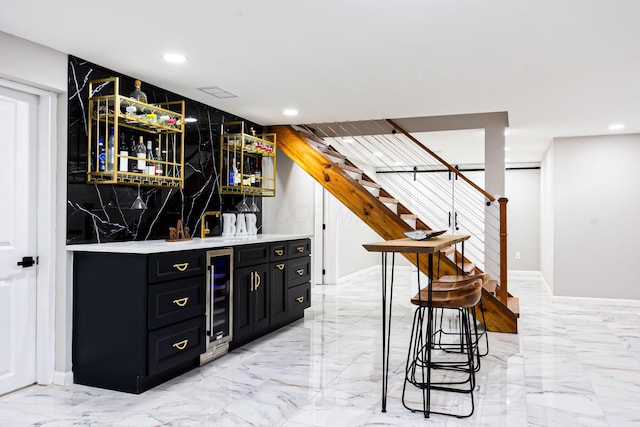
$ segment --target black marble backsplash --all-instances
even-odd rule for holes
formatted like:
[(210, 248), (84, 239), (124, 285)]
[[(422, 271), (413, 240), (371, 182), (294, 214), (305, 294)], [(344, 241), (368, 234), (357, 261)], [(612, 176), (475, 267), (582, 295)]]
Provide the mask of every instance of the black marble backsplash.
[[(86, 183), (87, 161), (88, 89), (90, 80), (111, 77), (120, 77), (120, 95), (127, 95), (133, 90), (136, 77), (124, 75), (70, 55), (68, 75), (69, 95), (68, 115), (67, 198), (67, 244), (71, 244), (139, 240), (165, 239), (169, 237), (169, 227), (174, 227), (179, 219), (189, 228), (192, 237), (200, 237), (200, 217), (204, 211), (236, 212), (236, 205), (242, 201), (241, 196), (220, 196), (218, 185), (220, 123), (244, 119), (143, 82), (142, 88), (151, 103), (185, 100), (185, 117), (195, 117), (197, 121), (185, 125), (184, 189), (140, 188), (140, 193), (147, 206), (147, 210), (135, 210), (130, 208), (138, 193), (137, 186)], [(207, 217), (213, 235), (220, 235), (220, 220), (214, 217)], [(246, 121), (248, 127), (254, 127), (259, 133), (262, 126)], [(262, 216), (257, 212), (259, 233)], [(261, 208), (261, 198), (257, 197), (254, 202)]]

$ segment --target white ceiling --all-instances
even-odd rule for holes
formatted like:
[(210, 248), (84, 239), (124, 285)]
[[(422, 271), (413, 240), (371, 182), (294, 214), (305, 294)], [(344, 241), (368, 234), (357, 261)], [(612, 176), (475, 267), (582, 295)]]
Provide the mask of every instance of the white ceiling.
[[(262, 124), (294, 124), (507, 111), (509, 115), (508, 156), (512, 162), (539, 162), (552, 137), (606, 134), (611, 123), (625, 123), (622, 133), (640, 132), (640, 24), (640, 0), (622, 0), (235, 0), (131, 1), (88, 2), (84, 0), (47, 1), (17, 0), (4, 2), (0, 16), (0, 30), (82, 58)], [(239, 96), (231, 99), (217, 99), (197, 89), (216, 85)], [(166, 51), (183, 52), (189, 59), (182, 65), (164, 63), (162, 56)], [(294, 119), (282, 115), (283, 109), (292, 107), (301, 111)], [(431, 146), (446, 155), (447, 147)]]

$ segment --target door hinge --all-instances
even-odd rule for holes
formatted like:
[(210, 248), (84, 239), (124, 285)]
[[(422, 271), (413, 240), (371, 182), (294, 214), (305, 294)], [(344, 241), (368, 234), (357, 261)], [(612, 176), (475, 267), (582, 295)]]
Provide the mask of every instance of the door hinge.
[(326, 224), (322, 224), (322, 230), (326, 230)]
[(325, 275), (326, 274), (326, 270), (324, 268), (322, 271), (322, 275)]
[(18, 261), (17, 264), (18, 266), (22, 266), (23, 268), (30, 267), (38, 263), (38, 257), (34, 258), (30, 256), (26, 257), (22, 257), (22, 261)]

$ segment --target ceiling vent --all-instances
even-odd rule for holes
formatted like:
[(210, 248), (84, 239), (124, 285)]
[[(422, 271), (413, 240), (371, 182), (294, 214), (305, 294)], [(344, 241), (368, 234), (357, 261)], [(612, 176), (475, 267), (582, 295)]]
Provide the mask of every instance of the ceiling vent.
[(218, 98), (234, 98), (238, 96), (234, 94), (227, 91), (216, 86), (212, 86), (214, 87), (209, 87), (199, 88), (199, 90)]

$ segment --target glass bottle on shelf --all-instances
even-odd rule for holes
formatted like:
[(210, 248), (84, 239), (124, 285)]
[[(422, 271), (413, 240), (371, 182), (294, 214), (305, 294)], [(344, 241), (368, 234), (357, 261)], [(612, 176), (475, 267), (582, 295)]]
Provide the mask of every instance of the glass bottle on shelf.
[(155, 175), (155, 165), (153, 151), (152, 147), (152, 143), (149, 139), (147, 142), (146, 156), (148, 160), (147, 162), (146, 169), (146, 174), (151, 175)]
[(105, 171), (106, 155), (105, 150), (104, 141), (103, 137), (100, 137), (98, 143), (98, 171), (102, 172)]
[(119, 172), (127, 172), (129, 169), (129, 159), (122, 156), (128, 156), (130, 152), (128, 152), (125, 140), (125, 135), (123, 132), (120, 137), (119, 148), (119, 155), (121, 156), (119, 159)]
[[(155, 169), (156, 175), (160, 176), (164, 175), (164, 165), (161, 163), (156, 162), (155, 167)], [(156, 161), (161, 161), (162, 159), (160, 151), (160, 141), (158, 141), (158, 146), (156, 146), (155, 151), (155, 156)]]
[(145, 93), (141, 90), (141, 82), (140, 80), (136, 80), (134, 84), (135, 88), (130, 94), (129, 97), (144, 103), (147, 103), (147, 97)]
[[(130, 140), (129, 151), (130, 155), (133, 157), (136, 152), (136, 144), (134, 136), (132, 135)], [(137, 160), (133, 159), (129, 159), (129, 171), (132, 172), (136, 172), (137, 170)]]
[(138, 158), (137, 163), (137, 173), (145, 173), (146, 163), (146, 158), (147, 154), (145, 144), (144, 146), (143, 136), (139, 136), (139, 141), (135, 148), (136, 156)]
[(107, 147), (107, 161), (106, 170), (109, 172), (113, 172), (115, 163), (115, 147), (114, 132), (114, 128), (110, 126)]
[(254, 161), (253, 170), (252, 174), (254, 175), (255, 179), (255, 187), (261, 187), (262, 183), (261, 182), (261, 172), (258, 158), (255, 158)]

